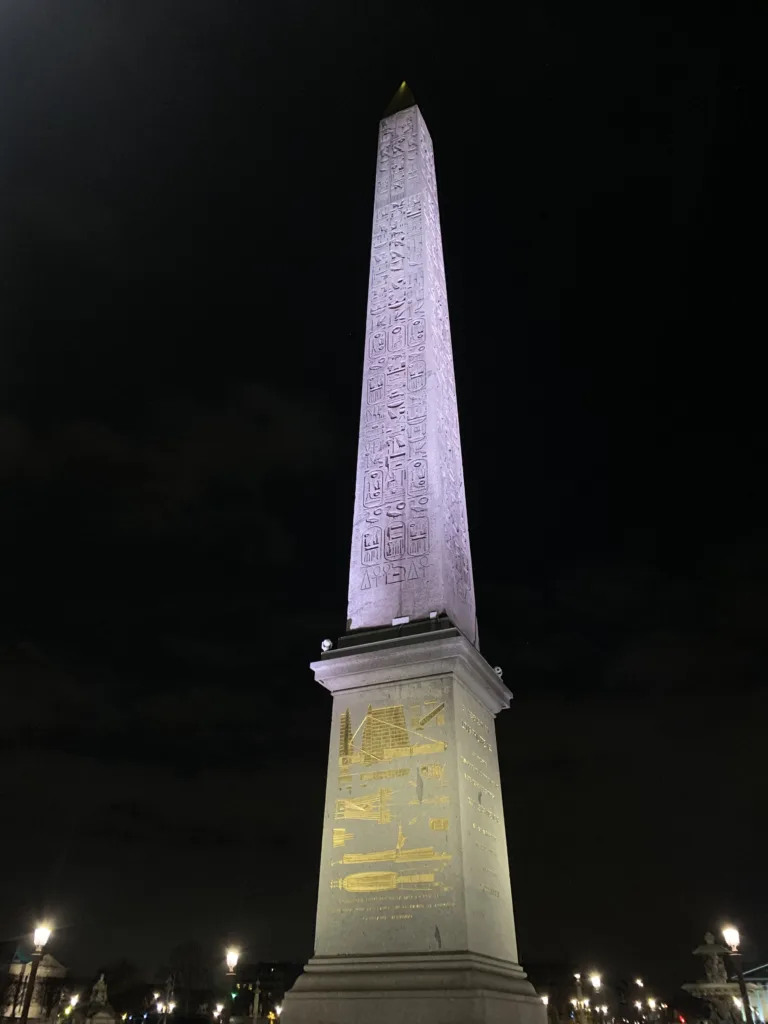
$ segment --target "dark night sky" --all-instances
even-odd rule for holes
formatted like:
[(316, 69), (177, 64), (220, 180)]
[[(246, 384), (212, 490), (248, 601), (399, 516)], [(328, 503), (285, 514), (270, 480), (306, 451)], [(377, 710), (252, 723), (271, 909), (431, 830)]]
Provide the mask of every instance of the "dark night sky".
[(765, 764), (768, 544), (765, 503), (764, 312), (763, 18), (745, 5), (613, 3), (434, 6), (291, 0), (122, 4), (4, 0), (0, 9), (0, 550), (2, 607), (0, 787), (5, 827), (0, 849), (0, 939), (22, 934), (43, 909), (59, 924), (55, 952), (79, 971), (125, 956), (151, 968), (180, 940), (239, 938), (253, 957), (305, 959), (311, 952), (330, 701), (307, 670), (323, 638), (344, 630), (377, 120), (402, 77), (408, 78), (429, 123), (436, 148), (482, 650), (517, 695), (498, 728), (522, 960), (595, 962), (614, 975), (637, 969), (672, 985), (696, 972), (688, 951), (725, 914), (738, 919), (756, 958), (768, 959)]

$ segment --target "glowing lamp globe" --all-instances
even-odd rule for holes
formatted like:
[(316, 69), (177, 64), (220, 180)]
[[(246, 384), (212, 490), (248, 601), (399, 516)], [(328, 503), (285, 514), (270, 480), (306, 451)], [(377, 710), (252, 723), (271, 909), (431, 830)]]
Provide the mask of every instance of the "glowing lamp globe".
[(34, 932), (34, 943), (37, 950), (42, 949), (47, 943), (51, 935), (51, 929), (46, 925), (39, 925)]
[(738, 948), (740, 943), (740, 936), (738, 930), (732, 926), (727, 926), (722, 930), (723, 937), (728, 946), (735, 952)]
[(229, 949), (226, 954), (226, 962), (228, 967), (230, 971), (234, 971), (237, 965), (239, 958), (239, 952), (234, 949)]

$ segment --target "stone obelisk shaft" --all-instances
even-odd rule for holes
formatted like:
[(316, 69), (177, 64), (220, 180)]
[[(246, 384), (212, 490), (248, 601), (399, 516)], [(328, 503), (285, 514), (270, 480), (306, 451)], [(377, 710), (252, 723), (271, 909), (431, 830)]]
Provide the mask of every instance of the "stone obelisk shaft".
[(477, 643), (475, 608), (455, 385), (432, 142), (418, 106), (412, 106), (380, 121), (357, 476), (348, 604), (348, 630), (391, 626), (398, 619), (420, 620), (444, 612), (473, 644)]
[(283, 1021), (296, 1024), (546, 1024), (544, 1008), (518, 962), (500, 775), (496, 748), (495, 715), (510, 704), (511, 694), (477, 649), (474, 596), (432, 144), (418, 107), (406, 105), (380, 124), (347, 635), (311, 666), (317, 680), (334, 695), (320, 870), (315, 954), (285, 1000)]

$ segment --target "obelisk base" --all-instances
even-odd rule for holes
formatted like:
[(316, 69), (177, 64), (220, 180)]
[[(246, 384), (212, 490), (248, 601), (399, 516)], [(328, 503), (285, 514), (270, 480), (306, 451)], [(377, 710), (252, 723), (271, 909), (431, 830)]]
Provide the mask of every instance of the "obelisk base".
[(546, 1024), (546, 1009), (519, 966), (473, 953), (430, 953), (421, 955), (315, 957), (311, 960), (284, 1002), (281, 1024)]

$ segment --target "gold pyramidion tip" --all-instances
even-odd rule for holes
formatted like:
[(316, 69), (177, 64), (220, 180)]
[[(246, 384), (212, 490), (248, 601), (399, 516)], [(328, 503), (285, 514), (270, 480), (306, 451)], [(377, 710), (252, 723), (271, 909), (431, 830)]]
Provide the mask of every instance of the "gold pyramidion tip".
[(414, 96), (406, 81), (403, 80), (391, 100), (383, 116), (387, 117), (417, 104)]

